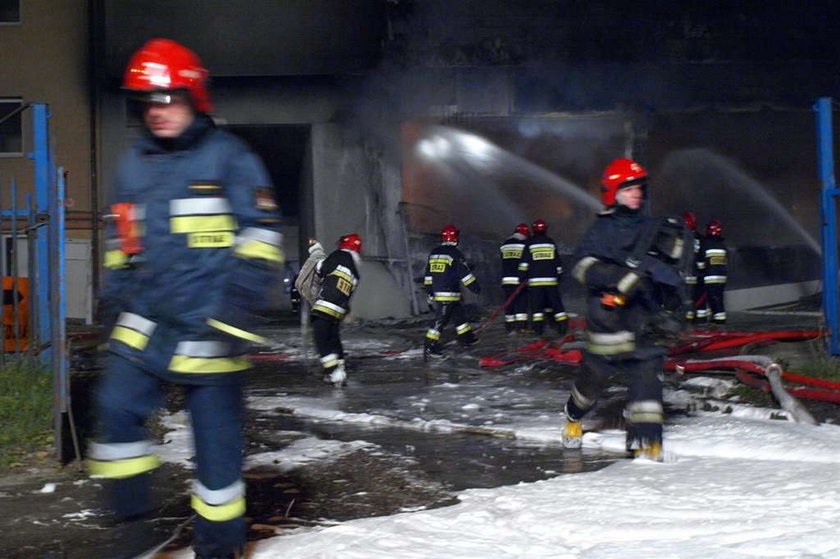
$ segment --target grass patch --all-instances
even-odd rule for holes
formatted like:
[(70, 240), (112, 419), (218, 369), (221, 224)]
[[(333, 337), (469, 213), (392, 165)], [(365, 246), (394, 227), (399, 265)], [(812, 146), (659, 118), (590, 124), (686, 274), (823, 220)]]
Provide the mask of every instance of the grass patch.
[(52, 424), (52, 377), (39, 363), (24, 357), (7, 359), (0, 373), (0, 451), (0, 468), (6, 469), (21, 465), (22, 458), (31, 453), (41, 453), (53, 443)]

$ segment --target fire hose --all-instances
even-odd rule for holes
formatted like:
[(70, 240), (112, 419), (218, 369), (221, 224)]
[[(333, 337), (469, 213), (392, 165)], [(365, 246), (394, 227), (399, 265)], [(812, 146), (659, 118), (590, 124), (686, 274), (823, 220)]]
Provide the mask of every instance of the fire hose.
[(507, 298), (502, 304), (498, 307), (474, 329), (476, 332), (482, 329), (491, 322), (505, 309), (509, 306), (516, 297), (526, 286), (526, 282), (520, 282), (517, 287)]

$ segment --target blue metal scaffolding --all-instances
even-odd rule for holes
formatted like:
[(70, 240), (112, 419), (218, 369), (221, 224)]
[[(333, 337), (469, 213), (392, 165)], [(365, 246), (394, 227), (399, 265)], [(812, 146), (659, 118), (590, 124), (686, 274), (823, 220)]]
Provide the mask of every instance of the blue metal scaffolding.
[(817, 116), (818, 165), (820, 178), (822, 182), (821, 217), (821, 235), (823, 258), (823, 307), (827, 326), (829, 330), (828, 346), (829, 354), (840, 355), (840, 332), (838, 328), (840, 317), (840, 309), (838, 309), (838, 248), (837, 225), (837, 201), (840, 192), (835, 185), (834, 168), (832, 121), (832, 99), (828, 97), (818, 98), (815, 108)]

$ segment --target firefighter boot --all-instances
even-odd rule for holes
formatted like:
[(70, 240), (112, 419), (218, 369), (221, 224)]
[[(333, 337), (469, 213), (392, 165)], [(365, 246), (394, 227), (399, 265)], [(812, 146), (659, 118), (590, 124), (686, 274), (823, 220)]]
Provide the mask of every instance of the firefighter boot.
[(633, 454), (634, 458), (646, 459), (657, 462), (662, 462), (664, 458), (661, 442), (656, 441), (645, 441), (637, 448), (633, 449)]
[(343, 360), (340, 360), (337, 366), (332, 369), (329, 373), (325, 375), (324, 381), (329, 384), (331, 384), (338, 388), (339, 387), (346, 386), (347, 382), (347, 375)]
[(582, 427), (580, 422), (567, 419), (566, 423), (563, 430), (562, 438), (563, 446), (568, 449), (577, 449), (581, 447), (582, 443)]

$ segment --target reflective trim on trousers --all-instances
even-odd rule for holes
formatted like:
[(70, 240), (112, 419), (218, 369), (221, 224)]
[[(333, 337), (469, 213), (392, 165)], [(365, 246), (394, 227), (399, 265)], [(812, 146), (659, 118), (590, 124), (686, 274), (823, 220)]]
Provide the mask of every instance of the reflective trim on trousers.
[(339, 360), (339, 355), (335, 353), (331, 353), (327, 355), (320, 358), (320, 362), (323, 368), (330, 368), (334, 367), (338, 364)]
[(433, 329), (430, 328), (427, 332), (426, 334), (426, 338), (432, 340), (439, 340), (441, 335), (440, 331)]
[(463, 323), (457, 326), (456, 327), (456, 333), (459, 335), (463, 334), (471, 330), (471, 327), (469, 323)]
[(639, 401), (629, 402), (626, 409), (627, 419), (632, 423), (663, 423), (663, 408), (661, 402), (654, 400), (641, 400)]

